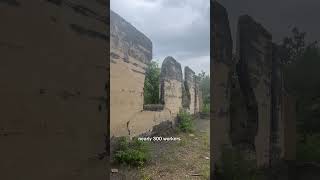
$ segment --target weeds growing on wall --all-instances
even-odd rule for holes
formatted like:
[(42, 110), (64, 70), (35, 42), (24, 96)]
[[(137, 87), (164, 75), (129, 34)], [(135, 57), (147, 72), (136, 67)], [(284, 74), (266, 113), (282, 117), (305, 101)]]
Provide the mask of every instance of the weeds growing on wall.
[(180, 110), (177, 117), (178, 117), (178, 126), (179, 130), (181, 130), (183, 132), (193, 132), (194, 130), (193, 118), (192, 117), (190, 113), (183, 109), (180, 109)]
[(129, 139), (125, 137), (121, 137), (118, 142), (118, 148), (115, 153), (114, 160), (120, 164), (122, 164), (132, 166), (143, 166), (150, 158), (150, 147), (148, 143), (143, 141), (140, 141), (136, 138), (130, 141)]

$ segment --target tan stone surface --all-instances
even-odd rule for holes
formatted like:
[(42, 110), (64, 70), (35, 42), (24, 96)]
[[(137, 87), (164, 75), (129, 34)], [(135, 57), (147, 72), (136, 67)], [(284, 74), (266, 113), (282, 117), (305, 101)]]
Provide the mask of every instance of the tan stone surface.
[(177, 67), (168, 67), (174, 73), (169, 75), (164, 75), (166, 80), (163, 82), (164, 96), (164, 109), (160, 111), (147, 111), (143, 109), (144, 101), (143, 99), (145, 74), (146, 69), (152, 57), (152, 43), (148, 38), (119, 16), (113, 13), (111, 21), (110, 56), (111, 60), (110, 67), (110, 81), (111, 85), (110, 94), (110, 118), (111, 137), (128, 136), (132, 137), (153, 131), (153, 127), (165, 121), (174, 121), (179, 110), (182, 106), (182, 80), (178, 80), (174, 78), (176, 72), (181, 72), (181, 64), (179, 69), (174, 69)]
[(214, 29), (211, 38), (213, 43), (211, 47), (213, 52), (211, 56), (211, 73), (210, 78), (212, 88), (210, 89), (211, 95), (211, 119), (212, 127), (210, 131), (212, 132), (211, 143), (210, 141), (212, 151), (213, 161), (213, 165), (219, 164), (223, 148), (225, 145), (230, 147), (231, 143), (229, 135), (230, 129), (230, 90), (229, 83), (231, 78), (230, 75), (230, 63), (232, 59), (232, 41), (230, 29), (229, 24), (228, 15), (226, 9), (217, 2), (215, 0), (212, 8), (214, 20), (211, 23), (211, 28)]
[(164, 94), (165, 108), (169, 110), (172, 114), (177, 114), (182, 106), (182, 82), (175, 80), (171, 80), (169, 81), (165, 81), (164, 84), (164, 89), (165, 93)]

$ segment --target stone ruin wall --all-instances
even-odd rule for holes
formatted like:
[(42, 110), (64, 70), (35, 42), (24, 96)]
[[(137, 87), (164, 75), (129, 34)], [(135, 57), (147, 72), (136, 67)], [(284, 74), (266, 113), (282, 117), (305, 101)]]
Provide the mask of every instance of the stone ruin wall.
[(108, 27), (106, 13), (107, 3), (99, 0), (90, 1), (82, 0), (75, 1), (59, 0), (31, 1), (16, 0), (2, 1), (0, 3), (0, 21), (5, 23), (0, 27), (0, 52), (1, 56), (0, 77), (1, 86), (0, 91), (0, 112), (1, 116), (0, 123), (0, 166), (1, 172), (0, 179), (12, 180), (21, 179), (78, 179), (102, 179), (106, 177), (106, 172), (104, 163), (96, 157), (105, 150), (105, 134), (107, 134), (107, 109), (108, 63), (106, 57), (106, 52), (108, 37), (105, 31)]
[(189, 112), (193, 114), (195, 113), (197, 109), (196, 104), (196, 82), (194, 70), (193, 72), (189, 67), (185, 67), (184, 72), (185, 76), (184, 87), (186, 89), (188, 98), (185, 98), (189, 100), (186, 103), (186, 108)]
[[(229, 24), (227, 11), (223, 6), (216, 2), (213, 3), (214, 22), (211, 24), (214, 31), (213, 40), (214, 44), (213, 49), (213, 68), (212, 82), (213, 86), (212, 91), (213, 117), (212, 121), (213, 133), (212, 142), (214, 163), (218, 165), (222, 151), (222, 147), (237, 148), (244, 153), (245, 157), (256, 160), (257, 167), (265, 167), (271, 165), (281, 159), (292, 160), (295, 158), (295, 144), (292, 139), (295, 139), (295, 102), (292, 97), (286, 94), (283, 88), (283, 80), (277, 52), (277, 48), (273, 45), (271, 34), (249, 16), (245, 15), (240, 17), (238, 23), (238, 27), (236, 56), (232, 57), (232, 41)], [(293, 105), (288, 105), (290, 101)]]
[(218, 160), (220, 159), (222, 153), (222, 149), (226, 146), (231, 145), (230, 134), (229, 136), (230, 128), (230, 92), (231, 75), (232, 51), (232, 41), (228, 18), (226, 10), (219, 4), (214, 4), (211, 12), (214, 18), (211, 22), (211, 29), (215, 30), (211, 38), (213, 53), (211, 53), (213, 60), (210, 65), (211, 73), (210, 77), (211, 77), (211, 101), (213, 111), (211, 110), (212, 123), (210, 131), (213, 135), (210, 142), (212, 151), (213, 157)]
[(181, 65), (172, 57), (171, 58), (170, 56), (165, 58), (162, 64), (160, 76), (160, 102), (164, 105), (164, 109), (169, 111), (172, 117), (174, 117), (179, 111), (181, 107), (182, 109), (182, 95), (183, 81)]
[(128, 134), (130, 130), (128, 128), (133, 116), (143, 109), (143, 92), (145, 73), (147, 66), (152, 57), (152, 42), (140, 32), (115, 13), (110, 10), (110, 82), (111, 86), (110, 93), (110, 106), (111, 110), (110, 115), (110, 126), (112, 135), (110, 136), (121, 134)]
[[(270, 152), (270, 134), (271, 112), (271, 91), (272, 59), (272, 49), (271, 36), (261, 25), (257, 23), (250, 17), (245, 15), (239, 18), (238, 27), (239, 53), (240, 53), (238, 66), (237, 67), (237, 73), (239, 76), (239, 81), (243, 96), (244, 96), (247, 107), (247, 123), (248, 135), (253, 138), (248, 140), (255, 148), (256, 157), (258, 166), (270, 163), (269, 162)], [(254, 141), (249, 141), (254, 139)]]
[(195, 101), (195, 112), (203, 112), (203, 106), (202, 91), (200, 89), (200, 85), (199, 78), (196, 78), (195, 87), (195, 98), (196, 96)]
[[(161, 67), (160, 80), (160, 100), (163, 104), (155, 105), (144, 105), (144, 83), (146, 70), (152, 58), (152, 41), (117, 14), (111, 11), (111, 18), (110, 31), (111, 35), (110, 44), (110, 82), (111, 86), (110, 93), (110, 119), (111, 137), (129, 136), (132, 137), (147, 133), (152, 133), (155, 127), (160, 124), (166, 122), (174, 126), (177, 114), (182, 105), (184, 83), (181, 66), (174, 58), (170, 57), (165, 58)], [(195, 92), (192, 92), (193, 101), (197, 98)], [(189, 105), (193, 110), (194, 115), (194, 105)]]

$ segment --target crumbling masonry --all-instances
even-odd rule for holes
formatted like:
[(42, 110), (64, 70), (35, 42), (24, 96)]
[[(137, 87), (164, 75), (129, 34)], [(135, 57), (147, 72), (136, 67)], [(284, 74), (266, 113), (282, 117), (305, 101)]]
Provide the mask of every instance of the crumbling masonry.
[(213, 152), (213, 166), (221, 164), (221, 154), (224, 148), (232, 148), (242, 152), (245, 158), (255, 160), (257, 167), (268, 167), (282, 159), (291, 160), (295, 159), (295, 143), (291, 140), (295, 138), (295, 104), (294, 99), (287, 95), (283, 87), (283, 79), (276, 46), (272, 42), (272, 36), (264, 27), (253, 20), (250, 16), (246, 15), (240, 17), (238, 23), (238, 28), (236, 54), (233, 56), (233, 41), (231, 36), (227, 12), (225, 8), (215, 1), (212, 8), (213, 18), (211, 24), (211, 28), (214, 32), (212, 36), (213, 46), (213, 51), (211, 64), (212, 102), (213, 108), (211, 132), (213, 133), (211, 145)]
[(152, 41), (117, 14), (111, 11), (110, 18), (110, 56), (111, 60), (110, 65), (110, 82), (111, 86), (110, 93), (110, 119), (111, 137), (128, 136), (132, 137), (147, 133), (151, 133), (161, 124), (173, 126), (180, 108), (186, 108), (191, 114), (195, 114), (199, 112), (201, 105), (199, 85), (194, 72), (188, 67), (185, 68), (185, 80), (184, 82), (181, 66), (174, 58), (169, 56), (165, 58), (161, 67), (159, 96), (161, 104), (153, 105), (144, 105), (144, 83), (146, 70), (152, 58)]

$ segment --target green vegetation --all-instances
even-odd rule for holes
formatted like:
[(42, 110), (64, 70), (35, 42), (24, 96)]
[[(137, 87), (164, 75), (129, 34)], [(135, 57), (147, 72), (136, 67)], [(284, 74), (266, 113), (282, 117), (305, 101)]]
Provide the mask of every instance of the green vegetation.
[(180, 109), (179, 113), (178, 114), (178, 124), (179, 122), (178, 128), (183, 132), (193, 132), (194, 130), (194, 126), (192, 116), (191, 117), (190, 113), (183, 109)]
[(209, 103), (207, 104), (203, 104), (202, 111), (204, 113), (210, 113), (210, 104)]
[(198, 74), (198, 75), (200, 82), (199, 84), (201, 92), (202, 92), (202, 100), (203, 104), (202, 111), (204, 113), (209, 113), (210, 111), (210, 76), (208, 75), (203, 71), (202, 72)]
[(305, 39), (307, 33), (301, 32), (296, 28), (293, 28), (291, 36), (285, 38), (280, 46), (281, 50), (280, 52), (282, 63), (284, 69), (285, 89), (292, 95), (294, 95), (297, 101), (297, 129), (299, 133), (297, 147), (297, 152), (298, 160), (304, 161), (313, 160), (320, 161), (320, 151), (317, 150), (320, 149), (319, 136), (316, 134), (320, 134), (320, 79), (320, 50), (316, 41), (307, 43)]
[(203, 175), (203, 179), (208, 180), (210, 177), (210, 165), (206, 164), (203, 164), (201, 167), (200, 173), (201, 172), (200, 174)]
[(118, 142), (118, 149), (116, 150), (114, 158), (117, 163), (122, 164), (133, 166), (143, 166), (145, 162), (149, 160), (151, 156), (150, 155), (150, 150), (149, 146), (146, 142), (140, 141), (136, 138), (135, 138), (131, 141), (130, 141), (125, 137), (121, 137)]
[(160, 76), (160, 69), (158, 63), (154, 61), (151, 61), (146, 71), (146, 73), (144, 85), (144, 104), (157, 104), (160, 102), (159, 98), (159, 94)]

